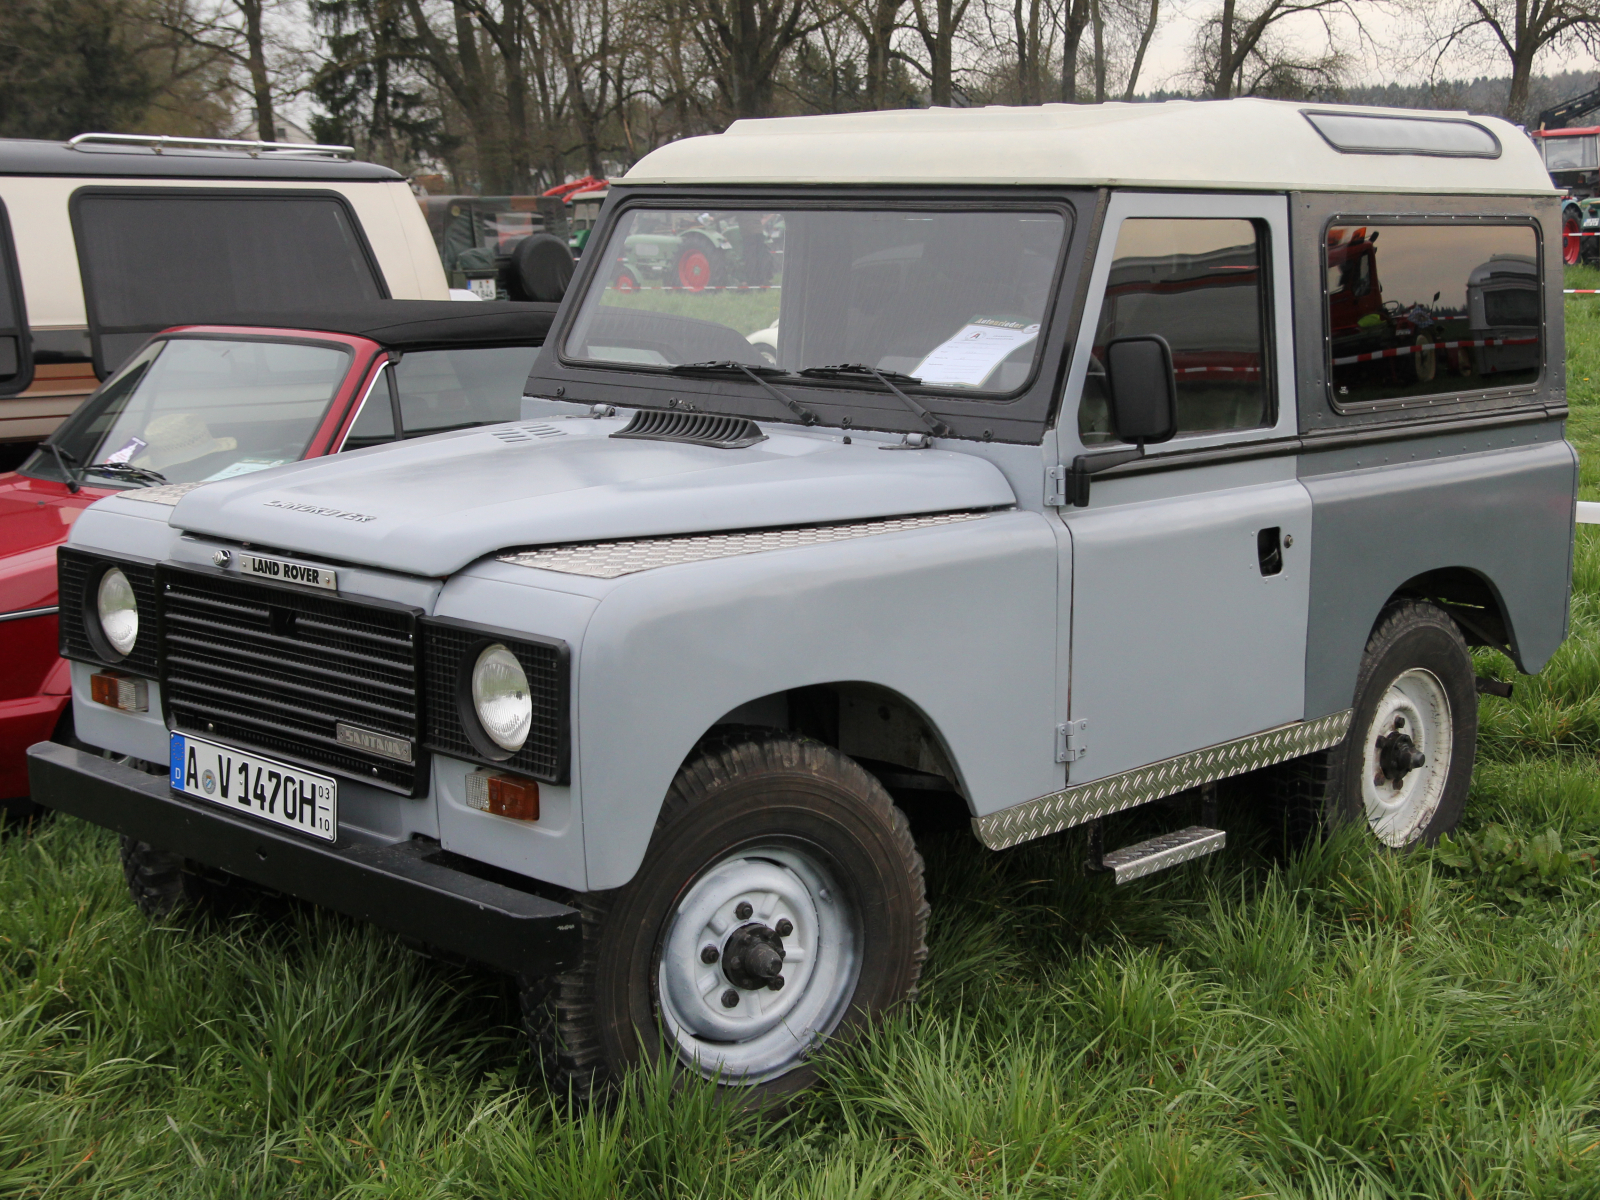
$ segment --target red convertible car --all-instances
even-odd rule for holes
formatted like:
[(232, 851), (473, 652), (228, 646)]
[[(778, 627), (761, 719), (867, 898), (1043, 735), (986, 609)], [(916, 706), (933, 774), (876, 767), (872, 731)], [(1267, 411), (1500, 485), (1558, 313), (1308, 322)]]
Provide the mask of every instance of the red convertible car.
[(101, 386), (16, 472), (0, 474), (0, 806), (13, 820), (32, 814), (24, 750), (37, 740), (71, 738), (70, 687), (66, 662), (58, 657), (56, 550), (83, 509), (115, 490), (204, 483), (307, 458), (476, 425), (517, 419), (525, 381), (555, 311), (556, 304), (385, 300), (318, 314), (263, 314), (226, 326), (186, 326), (159, 333)]

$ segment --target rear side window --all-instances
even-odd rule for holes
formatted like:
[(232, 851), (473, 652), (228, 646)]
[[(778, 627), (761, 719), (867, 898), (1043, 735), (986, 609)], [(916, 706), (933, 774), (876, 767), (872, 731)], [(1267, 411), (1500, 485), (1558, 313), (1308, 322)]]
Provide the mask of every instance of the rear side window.
[(1538, 379), (1542, 363), (1543, 313), (1539, 250), (1535, 229), (1525, 225), (1352, 224), (1331, 225), (1326, 236), (1326, 328), (1333, 399), (1337, 407), (1421, 399), (1482, 389), (1533, 384)]
[(0, 395), (13, 395), (26, 389), (31, 382), (33, 373), (23, 292), (8, 217), (4, 205), (0, 203)]
[(180, 323), (223, 322), (241, 312), (290, 311), (314, 303), (320, 307), (387, 297), (387, 292), (353, 214), (341, 198), (326, 194), (240, 192), (212, 193), (147, 189), (139, 191), (80, 190), (73, 198), (73, 220), (98, 373), (104, 376), (124, 362), (150, 334)]
[(1080, 407), (1080, 434), (1085, 446), (1112, 441), (1103, 365), (1106, 345), (1115, 338), (1147, 334), (1162, 335), (1171, 347), (1177, 383), (1178, 432), (1193, 433), (1257, 428), (1272, 423), (1266, 349), (1265, 230), (1246, 219), (1139, 218), (1126, 220), (1119, 231)]

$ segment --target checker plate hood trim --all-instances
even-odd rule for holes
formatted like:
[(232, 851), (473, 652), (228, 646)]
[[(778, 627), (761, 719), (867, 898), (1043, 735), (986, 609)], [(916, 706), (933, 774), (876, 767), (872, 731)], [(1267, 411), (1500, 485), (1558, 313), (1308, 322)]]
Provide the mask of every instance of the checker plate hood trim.
[(557, 420), (540, 427), (561, 433), (507, 441), (507, 426), (471, 430), (288, 465), (200, 487), (182, 497), (169, 520), (187, 532), (423, 576), (444, 577), (487, 555), (511, 549), (626, 538), (787, 526), (1013, 505), (1016, 497), (998, 468), (980, 457), (938, 449), (886, 453), (876, 442), (768, 430), (768, 440), (744, 449), (612, 439), (622, 420)]

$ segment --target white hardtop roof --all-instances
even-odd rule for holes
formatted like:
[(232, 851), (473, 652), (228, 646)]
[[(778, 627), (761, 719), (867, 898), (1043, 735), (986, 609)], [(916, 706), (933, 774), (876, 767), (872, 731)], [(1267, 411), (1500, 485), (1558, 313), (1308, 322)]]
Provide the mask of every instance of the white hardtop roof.
[[(1555, 192), (1538, 150), (1520, 129), (1501, 119), (1458, 113), (1237, 99), (1233, 100), (905, 110), (737, 121), (725, 133), (675, 141), (645, 156), (621, 181), (627, 184), (922, 184), (1059, 185), (1241, 190), (1550, 195)], [(1342, 153), (1329, 144), (1303, 115), (1307, 111), (1416, 119), (1461, 118), (1491, 131), (1502, 146), (1499, 158), (1445, 157), (1415, 153)]]

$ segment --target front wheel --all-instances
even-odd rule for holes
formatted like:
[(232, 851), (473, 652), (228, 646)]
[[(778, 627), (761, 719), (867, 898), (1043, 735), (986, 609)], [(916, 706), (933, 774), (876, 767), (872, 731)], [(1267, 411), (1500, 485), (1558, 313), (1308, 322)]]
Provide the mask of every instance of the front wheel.
[(1332, 749), (1283, 765), (1282, 774), (1291, 829), (1307, 832), (1319, 826), (1364, 825), (1382, 847), (1399, 850), (1432, 843), (1457, 826), (1471, 782), (1477, 727), (1476, 677), (1470, 653), (1455, 622), (1435, 604), (1408, 600), (1386, 610), (1371, 635), (1360, 666), (1352, 722), (1344, 743)]
[(174, 918), (226, 918), (246, 911), (265, 895), (264, 890), (246, 880), (157, 849), (148, 844), (125, 835), (120, 838), (120, 857), (125, 880), (135, 906), (148, 917), (155, 920)]
[(584, 959), (577, 970), (550, 980), (532, 981), (523, 988), (524, 1020), (556, 1083), (585, 1095), (662, 1054), (756, 1104), (787, 1098), (812, 1083), (811, 1052), (826, 1039), (848, 1036), (891, 1007), (914, 996), (923, 958), (927, 915), (921, 864), (904, 817), (878, 782), (838, 750), (776, 732), (744, 732), (711, 739), (674, 780), (642, 868), (622, 889), (576, 896), (584, 935)]
[(1422, 383), (1433, 382), (1437, 373), (1437, 350), (1433, 339), (1425, 334), (1418, 334), (1413, 341), (1411, 358), (1413, 375), (1416, 382)]

